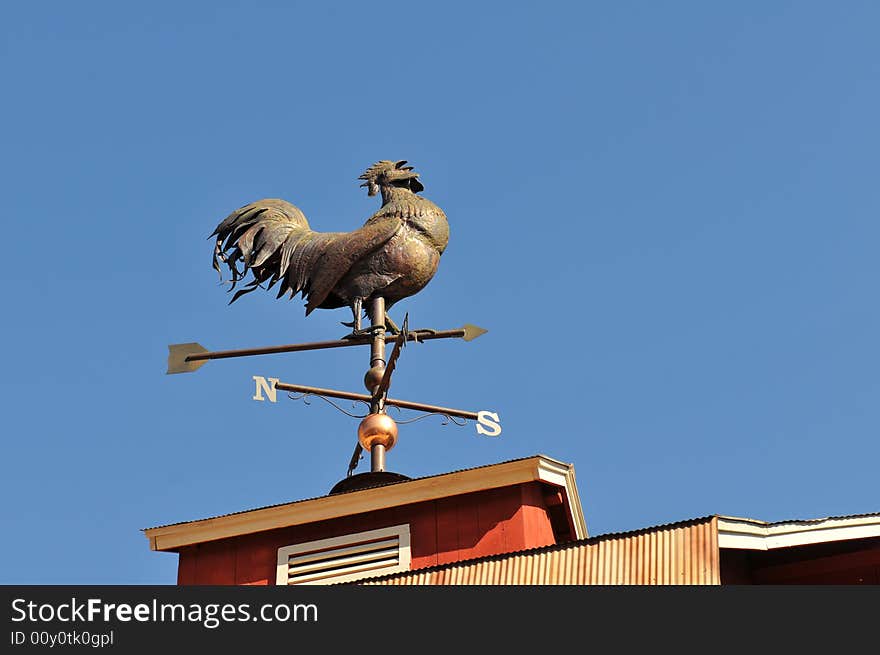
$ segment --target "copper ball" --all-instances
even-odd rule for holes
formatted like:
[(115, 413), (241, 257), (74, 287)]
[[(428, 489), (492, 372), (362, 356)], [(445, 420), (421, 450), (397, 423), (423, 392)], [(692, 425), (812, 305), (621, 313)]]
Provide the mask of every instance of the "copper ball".
[(364, 382), (366, 389), (371, 392), (379, 385), (383, 378), (386, 368), (382, 365), (376, 366), (369, 369), (365, 375)]
[(373, 445), (383, 445), (386, 450), (390, 450), (395, 444), (397, 440), (398, 430), (396, 422), (386, 414), (371, 414), (362, 420), (358, 428), (358, 438), (359, 442), (364, 449), (369, 452)]

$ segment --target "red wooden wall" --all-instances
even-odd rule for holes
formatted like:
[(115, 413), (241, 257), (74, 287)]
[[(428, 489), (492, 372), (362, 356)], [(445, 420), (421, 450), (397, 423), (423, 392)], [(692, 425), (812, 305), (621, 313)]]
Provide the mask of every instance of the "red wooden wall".
[(762, 551), (721, 549), (721, 584), (763, 584), (780, 585), (797, 584), (818, 585), (829, 584), (844, 585), (863, 584), (880, 585), (880, 538), (865, 538), (842, 541), (806, 545)]
[(358, 515), (256, 533), (184, 547), (179, 552), (178, 585), (275, 584), (277, 551), (280, 547), (400, 524), (409, 524), (413, 569), (483, 556), (516, 551), (556, 543), (544, 495), (545, 486), (537, 481), (518, 485), (396, 507)]

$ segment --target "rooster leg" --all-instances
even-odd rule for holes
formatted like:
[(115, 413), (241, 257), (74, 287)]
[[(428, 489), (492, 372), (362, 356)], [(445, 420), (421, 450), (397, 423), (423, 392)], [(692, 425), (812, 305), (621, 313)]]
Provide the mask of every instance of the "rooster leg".
[(384, 329), (384, 325), (374, 325), (364, 329), (361, 321), (363, 298), (354, 298), (352, 302), (351, 307), (353, 313), (354, 319), (351, 323), (347, 323), (343, 322), (342, 324), (353, 329), (351, 333), (342, 338), (349, 339), (358, 338), (366, 336), (372, 336), (376, 330)]
[(355, 298), (350, 306), (354, 319), (350, 322), (341, 322), (342, 325), (352, 328), (356, 332), (361, 330), (361, 324), (362, 298)]
[(353, 301), (352, 305), (352, 309), (354, 321), (353, 332), (356, 334), (362, 332), (361, 314), (362, 316), (362, 298), (356, 297)]

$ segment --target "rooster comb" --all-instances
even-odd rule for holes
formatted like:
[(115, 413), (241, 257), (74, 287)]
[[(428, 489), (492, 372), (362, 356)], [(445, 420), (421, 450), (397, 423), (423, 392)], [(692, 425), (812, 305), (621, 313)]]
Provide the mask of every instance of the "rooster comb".
[(370, 189), (370, 195), (373, 195), (373, 188), (379, 184), (380, 178), (384, 178), (384, 181), (389, 182), (397, 180), (409, 179), (413, 180), (410, 188), (415, 192), (423, 190), (422, 184), (417, 179), (420, 175), (414, 171), (412, 166), (407, 166), (407, 160), (394, 161), (386, 160), (381, 160), (369, 167), (358, 179), (365, 181), (362, 185)]

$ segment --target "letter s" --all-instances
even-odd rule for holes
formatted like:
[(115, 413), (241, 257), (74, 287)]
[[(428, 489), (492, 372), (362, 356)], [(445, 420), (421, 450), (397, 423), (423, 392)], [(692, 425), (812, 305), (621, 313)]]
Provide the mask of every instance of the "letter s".
[(478, 422), (476, 426), (476, 429), (479, 434), (491, 437), (496, 437), (500, 435), (502, 431), (498, 414), (493, 412), (481, 411), (478, 414)]
[(13, 600), (12, 606), (13, 610), (20, 613), (20, 618), (12, 618), (12, 622), (19, 622), (25, 620), (27, 616), (26, 612), (21, 608), (16, 605), (25, 603), (25, 599), (20, 598)]

